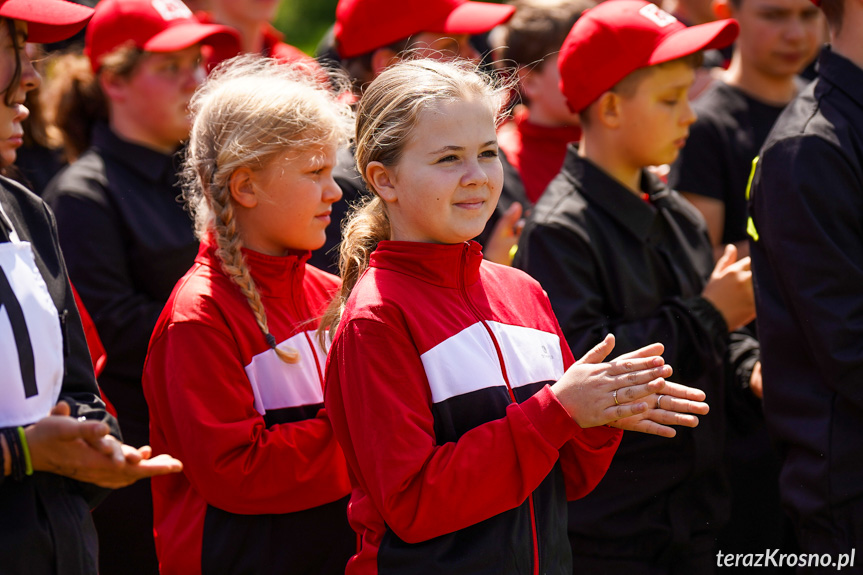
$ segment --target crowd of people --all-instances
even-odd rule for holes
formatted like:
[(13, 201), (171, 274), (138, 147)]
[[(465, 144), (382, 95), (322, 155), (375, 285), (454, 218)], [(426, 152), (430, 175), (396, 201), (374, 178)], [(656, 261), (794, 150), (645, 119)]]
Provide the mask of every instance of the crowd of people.
[(784, 560), (765, 564), (768, 573), (863, 572), (854, 552), (863, 541), (863, 297), (863, 38), (863, 0), (683, 0), (661, 5), (642, 0), (341, 0), (314, 58), (291, 46), (271, 24), (279, 0), (99, 0), (93, 8), (66, 0), (2, 0), (0, 18), (0, 303), (0, 573), (136, 575), (241, 574), (488, 574), (712, 575), (778, 549)]

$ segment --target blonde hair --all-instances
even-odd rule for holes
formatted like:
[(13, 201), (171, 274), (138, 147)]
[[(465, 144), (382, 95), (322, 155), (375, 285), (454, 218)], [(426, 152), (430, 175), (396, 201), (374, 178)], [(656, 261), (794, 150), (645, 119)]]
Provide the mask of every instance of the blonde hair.
[(194, 116), (183, 174), (185, 199), (195, 219), (197, 237), (202, 238), (212, 233), (217, 245), (216, 255), (221, 261), (223, 270), (244, 295), (268, 344), (284, 362), (297, 363), (300, 357), (296, 350), (278, 348), (268, 326), (266, 312), (241, 250), (242, 244), (229, 184), (232, 173), (241, 168), (259, 170), (284, 153), (301, 154), (311, 149), (335, 143), (346, 143), (350, 130), (352, 114), (348, 105), (341, 102), (332, 84), (321, 83), (319, 72), (303, 62), (291, 65), (253, 55), (243, 55), (221, 64), (194, 95), (190, 105)]
[(371, 162), (379, 162), (388, 167), (395, 166), (400, 160), (406, 144), (413, 133), (423, 111), (437, 104), (452, 101), (478, 100), (487, 102), (497, 121), (501, 119), (501, 110), (508, 96), (511, 82), (504, 83), (480, 71), (475, 63), (464, 60), (449, 62), (426, 59), (408, 59), (385, 70), (366, 88), (359, 103), (356, 118), (356, 164), (359, 172), (372, 195), (351, 212), (343, 228), (343, 238), (340, 248), (339, 268), (343, 284), (324, 316), (319, 329), (319, 338), (327, 328), (334, 335), (346, 302), (358, 279), (368, 267), (371, 255), (380, 241), (390, 239), (391, 227), (385, 204), (367, 178), (366, 169)]

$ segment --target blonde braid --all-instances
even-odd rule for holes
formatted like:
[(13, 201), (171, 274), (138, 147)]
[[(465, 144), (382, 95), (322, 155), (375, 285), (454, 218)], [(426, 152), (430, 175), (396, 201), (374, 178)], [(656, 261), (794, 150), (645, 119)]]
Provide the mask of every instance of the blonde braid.
[(300, 359), (299, 352), (292, 348), (282, 349), (278, 347), (275, 337), (269, 332), (266, 314), (261, 297), (250, 274), (241, 250), (242, 244), (234, 215), (234, 211), (230, 201), (228, 188), (222, 188), (217, 195), (212, 195), (215, 211), (218, 215), (214, 224), (214, 233), (218, 248), (215, 253), (221, 261), (223, 270), (233, 282), (238, 286), (245, 297), (254, 314), (257, 324), (265, 336), (268, 344), (282, 361), (289, 364), (299, 363)]

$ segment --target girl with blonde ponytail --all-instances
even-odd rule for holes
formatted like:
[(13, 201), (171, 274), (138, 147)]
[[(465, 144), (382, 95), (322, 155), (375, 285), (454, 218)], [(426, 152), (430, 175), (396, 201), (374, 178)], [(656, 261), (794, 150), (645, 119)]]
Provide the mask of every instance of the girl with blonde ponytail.
[(499, 196), (503, 178), (494, 128), (503, 99), (500, 91), (471, 65), (415, 60), (389, 67), (366, 88), (356, 115), (356, 157), (359, 170), (374, 198), (359, 208), (347, 224), (341, 249), (342, 288), (323, 323), (337, 327), (327, 363), (325, 402), (335, 435), (345, 452), (353, 488), (348, 514), (363, 543), (347, 568), (346, 574), (571, 574), (573, 569), (566, 527), (566, 501), (592, 491), (607, 470), (624, 428), (672, 437), (672, 425), (694, 426), (707, 408), (701, 391), (664, 381), (672, 371), (659, 356), (663, 347), (657, 343), (604, 364), (615, 342), (612, 336), (575, 363), (541, 286), (521, 271), (483, 260), (479, 245), (471, 241), (483, 228)]
[(356, 540), (345, 518), (349, 484), (345, 462), (323, 409), (323, 372), (327, 351), (314, 336), (320, 317), (340, 284), (337, 278), (306, 264), (310, 251), (323, 245), (331, 204), (342, 195), (332, 176), (336, 151), (349, 134), (351, 111), (328, 87), (318, 83), (314, 70), (245, 55), (220, 66), (194, 96), (191, 106), (194, 116), (184, 171), (185, 194), (201, 245), (195, 264), (176, 286), (154, 330), (144, 371), (144, 389), (151, 415), (151, 442), (155, 452), (185, 453), (184, 472), (173, 481), (153, 482), (155, 536), (162, 574), (230, 573), (342, 573)]

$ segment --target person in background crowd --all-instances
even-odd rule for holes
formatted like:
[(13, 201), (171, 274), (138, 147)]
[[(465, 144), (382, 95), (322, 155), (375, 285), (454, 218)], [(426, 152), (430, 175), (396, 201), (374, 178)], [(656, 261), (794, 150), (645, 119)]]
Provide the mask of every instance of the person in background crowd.
[[(59, 111), (54, 116), (64, 136), (69, 157), (78, 159), (51, 182), (44, 198), (55, 210), (62, 245), (71, 277), (100, 334), (108, 356), (100, 381), (105, 394), (116, 408), (125, 440), (136, 447), (149, 441), (148, 412), (140, 382), (149, 337), (174, 284), (192, 264), (197, 250), (191, 219), (177, 198), (178, 149), (190, 129), (188, 102), (205, 75), (201, 62), (201, 45), (237, 45), (236, 33), (228, 27), (200, 24), (179, 0), (102, 0), (87, 29), (85, 51), (89, 59), (57, 64), (54, 81), (62, 83)], [(95, 521), (103, 544), (100, 548), (100, 568), (102, 575), (157, 572), (157, 565), (152, 534), (152, 508), (149, 481), (143, 481), (111, 495), (95, 512)]]
[(862, 574), (863, 522), (863, 382), (863, 301), (859, 288), (863, 279), (863, 71), (863, 4), (858, 0), (823, 0), (820, 5), (830, 28), (831, 44), (820, 53), (817, 79), (785, 108), (765, 141), (753, 170), (750, 201), (751, 224), (749, 230), (758, 317), (757, 327), (763, 350), (764, 412), (768, 428), (782, 458), (780, 484), (783, 506), (791, 517), (802, 553), (820, 555), (817, 566), (810, 555), (797, 573), (824, 573), (835, 569), (820, 562), (827, 553), (838, 564), (840, 554), (858, 554), (853, 568), (846, 562), (841, 572)]
[(557, 64), (559, 50), (570, 29), (583, 11), (595, 4), (590, 0), (521, 0), (513, 3), (517, 8), (513, 18), (503, 25), (504, 31), (498, 41), (503, 45), (499, 52), (504, 65), (517, 65), (518, 88), (525, 106), (517, 110), (513, 123), (504, 123), (498, 133), (499, 144), (507, 159), (518, 172), (523, 183), (529, 204), (526, 208), (536, 203), (548, 184), (559, 172), (569, 143), (578, 141), (581, 135), (577, 115), (568, 108), (565, 98), (559, 87), (560, 77)]
[(186, 194), (202, 244), (194, 265), (177, 285), (157, 324), (149, 349), (143, 383), (151, 415), (151, 440), (155, 452), (182, 453), (185, 473), (153, 483), (156, 543), (162, 575), (191, 575), (203, 573), (343, 575), (346, 562), (356, 549), (356, 538), (347, 521), (346, 510), (350, 487), (345, 461), (323, 409), (323, 369), (327, 351), (313, 335), (320, 317), (339, 285), (338, 279), (305, 263), (311, 251), (323, 244), (331, 206), (342, 194), (332, 178), (337, 148), (349, 139), (351, 108), (317, 79), (317, 67), (289, 67), (277, 60), (248, 56), (226, 62), (196, 94), (191, 104), (195, 115), (185, 168)]
[[(459, 0), (340, 0), (336, 10), (336, 21), (333, 34), (336, 49), (342, 64), (353, 82), (355, 93), (361, 94), (365, 86), (389, 66), (405, 58), (430, 57), (445, 60), (461, 58), (479, 62), (480, 55), (470, 43), (470, 35), (486, 32), (509, 19), (515, 10), (514, 6)], [(481, 235), (485, 256), (493, 261), (510, 264), (511, 252), (520, 232), (519, 222), (524, 202), (524, 190), (517, 172), (507, 163), (505, 167), (507, 175), (501, 203)], [(344, 194), (342, 200), (333, 205), (333, 225), (328, 228), (327, 240), (322, 249), (312, 254), (311, 264), (338, 273), (338, 246), (341, 241), (341, 228), (349, 209), (369, 194), (357, 170), (352, 150), (345, 148), (340, 151), (335, 178)]]
[(516, 269), (484, 261), (475, 238), (494, 209), (504, 179), (497, 152), (495, 124), (509, 89), (495, 87), (469, 62), (457, 64), (418, 59), (389, 67), (370, 84), (358, 105), (356, 131), (358, 169), (374, 195), (348, 220), (341, 252), (344, 283), (321, 324), (335, 334), (326, 369), (325, 403), (336, 436), (345, 451), (353, 489), (348, 518), (362, 539), (360, 550), (349, 563), (346, 574), (568, 574), (572, 569), (565, 529), (566, 500), (584, 496), (600, 481), (620, 441), (621, 431), (602, 424), (672, 437), (671, 424), (694, 425), (707, 408), (700, 391), (663, 381), (672, 371), (658, 356), (663, 346), (652, 344), (610, 363), (601, 363), (615, 345), (612, 335), (575, 363), (540, 284)]
[[(116, 420), (108, 414), (99, 396), (81, 323), (58, 243), (56, 228), (50, 209), (33, 193), (5, 177), (0, 177), (0, 319), (0, 396), (0, 561), (0, 571), (10, 575), (94, 575), (98, 572), (96, 535), (89, 509), (105, 496), (107, 488), (121, 487), (143, 477), (180, 471), (181, 463), (166, 455), (150, 459), (150, 447), (135, 448), (120, 443)], [(0, 83), (3, 87), (3, 105), (0, 109), (0, 165), (12, 165), (22, 142), (22, 124), (29, 113), (24, 104), (26, 93), (39, 87), (40, 79), (24, 49), (25, 41), (52, 42), (70, 36), (82, 28), (92, 15), (92, 9), (58, 0), (8, 0), (0, 5)]]
[(716, 266), (703, 219), (684, 199), (644, 169), (674, 161), (694, 119), (687, 96), (704, 50), (731, 45), (740, 28), (730, 19), (688, 28), (652, 3), (639, 0), (612, 0), (585, 11), (571, 30), (559, 56), (562, 89), (573, 111), (579, 111), (583, 133), (579, 147), (570, 146), (561, 173), (553, 180), (529, 217), (514, 263), (537, 279), (546, 291), (574, 355), (585, 353), (610, 333), (616, 334), (619, 351), (627, 352), (654, 341), (663, 343), (676, 380), (705, 391), (712, 411), (695, 430), (684, 429), (672, 441), (627, 433), (604, 479), (592, 493), (569, 505), (569, 530), (576, 572), (630, 575), (704, 575), (715, 570), (715, 537), (728, 516), (729, 496), (722, 468), (726, 393), (743, 393), (741, 387), (756, 378), (757, 342), (744, 334), (730, 334), (753, 319), (754, 309), (748, 259), (737, 262), (732, 245)]

